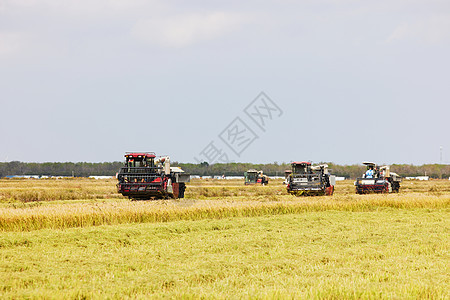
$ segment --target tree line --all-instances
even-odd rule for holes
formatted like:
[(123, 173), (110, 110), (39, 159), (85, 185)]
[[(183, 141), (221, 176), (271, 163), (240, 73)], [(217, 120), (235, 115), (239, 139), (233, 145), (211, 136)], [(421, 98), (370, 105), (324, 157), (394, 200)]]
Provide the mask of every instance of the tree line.
[[(123, 164), (122, 162), (111, 162), (95, 163), (79, 162), (75, 163), (71, 162), (58, 162), (32, 163), (14, 161), (0, 163), (0, 177), (16, 175), (62, 176), (88, 177), (89, 176), (114, 176)], [(173, 162), (172, 165), (180, 167), (187, 172), (193, 175), (206, 176), (242, 176), (245, 171), (252, 169), (263, 170), (266, 175), (273, 176), (284, 176), (284, 171), (290, 169), (290, 165), (285, 163), (276, 163), (260, 164), (244, 163), (210, 164), (205, 162), (198, 164)], [(450, 165), (436, 164), (427, 164), (419, 166), (404, 164), (395, 164), (391, 166), (391, 171), (395, 172), (404, 177), (409, 176), (421, 176), (425, 175), (434, 178), (450, 178)], [(331, 163), (327, 163), (332, 174), (353, 179), (362, 175), (365, 171), (365, 166), (361, 165), (340, 165)]]

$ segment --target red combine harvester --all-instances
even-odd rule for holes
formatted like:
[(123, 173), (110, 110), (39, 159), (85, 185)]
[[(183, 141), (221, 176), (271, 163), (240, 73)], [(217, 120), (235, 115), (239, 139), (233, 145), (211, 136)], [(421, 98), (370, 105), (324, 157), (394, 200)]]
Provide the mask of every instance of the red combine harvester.
[(363, 164), (367, 166), (367, 170), (363, 177), (356, 179), (355, 184), (357, 194), (377, 193), (390, 193), (394, 192), (398, 193), (400, 188), (401, 176), (396, 173), (390, 171), (390, 166), (384, 166), (378, 167), (375, 163), (371, 162), (363, 162)]
[(286, 180), (287, 184), (287, 192), (291, 194), (299, 196), (302, 195), (309, 196), (332, 195), (334, 191), (335, 181), (335, 176), (328, 173), (328, 165), (324, 164), (315, 166), (312, 166), (310, 162), (291, 162), (292, 170), (290, 173), (286, 172), (287, 178)]
[(190, 175), (186, 173), (179, 167), (170, 167), (170, 159), (168, 156), (162, 157), (158, 157), (152, 152), (132, 153), (128, 151), (125, 155), (126, 160), (123, 167), (119, 171), (117, 175), (118, 182), (117, 187), (118, 192), (131, 199), (140, 200), (156, 199), (179, 198), (184, 198), (186, 183), (190, 181)]

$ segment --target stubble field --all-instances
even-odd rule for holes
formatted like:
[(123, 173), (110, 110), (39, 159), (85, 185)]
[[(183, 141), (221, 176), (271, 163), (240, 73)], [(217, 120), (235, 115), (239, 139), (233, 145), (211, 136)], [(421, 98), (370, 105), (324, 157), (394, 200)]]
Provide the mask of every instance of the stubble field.
[(0, 180), (0, 295), (4, 298), (183, 298), (293, 298), (421, 298), (444, 299), (449, 298), (449, 224), (450, 182), (446, 180), (420, 181), (403, 181), (400, 194), (378, 195), (355, 195), (352, 181), (338, 182), (335, 195), (331, 197), (295, 197), (287, 195), (281, 180), (271, 181), (268, 186), (243, 186), (240, 180), (193, 180), (188, 186), (185, 199), (158, 201), (129, 201), (116, 193), (114, 180), (76, 179), (54, 180)]

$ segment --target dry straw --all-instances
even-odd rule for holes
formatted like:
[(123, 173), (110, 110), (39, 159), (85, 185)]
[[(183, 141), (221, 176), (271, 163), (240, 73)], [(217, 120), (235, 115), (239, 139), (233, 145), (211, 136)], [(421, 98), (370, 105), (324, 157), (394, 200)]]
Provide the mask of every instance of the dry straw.
[(290, 214), (311, 211), (339, 210), (348, 211), (368, 211), (383, 208), (449, 208), (450, 196), (427, 195), (417, 194), (395, 195), (369, 195), (365, 196), (351, 195), (340, 195), (332, 197), (300, 198), (285, 195), (273, 197), (258, 196), (251, 199), (244, 197), (230, 197), (226, 200), (192, 200), (146, 201), (130, 202), (125, 201), (109, 202), (79, 203), (46, 205), (34, 207), (15, 208), (9, 207), (0, 208), (0, 231), (26, 231), (47, 228), (64, 229), (62, 228), (93, 226), (109, 224), (153, 222), (165, 222), (179, 220), (219, 219), (220, 218), (257, 216), (275, 214)]

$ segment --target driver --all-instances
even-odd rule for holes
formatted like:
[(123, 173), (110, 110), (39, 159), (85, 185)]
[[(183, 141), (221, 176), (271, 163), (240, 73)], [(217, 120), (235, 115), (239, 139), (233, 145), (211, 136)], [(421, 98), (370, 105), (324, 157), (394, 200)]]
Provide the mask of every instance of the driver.
[(373, 178), (374, 174), (373, 166), (369, 166), (368, 169), (365, 174), (365, 178)]

